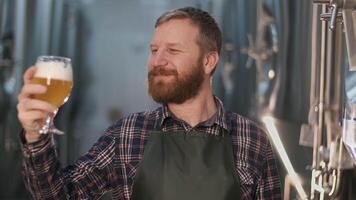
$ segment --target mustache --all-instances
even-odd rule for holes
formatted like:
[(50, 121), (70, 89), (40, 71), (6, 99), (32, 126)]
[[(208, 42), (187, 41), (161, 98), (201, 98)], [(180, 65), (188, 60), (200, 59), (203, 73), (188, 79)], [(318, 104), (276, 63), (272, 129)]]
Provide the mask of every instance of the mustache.
[(149, 78), (150, 77), (157, 76), (159, 75), (164, 76), (172, 75), (177, 76), (178, 74), (178, 72), (176, 70), (172, 69), (166, 69), (162, 67), (157, 67), (153, 69), (148, 73)]

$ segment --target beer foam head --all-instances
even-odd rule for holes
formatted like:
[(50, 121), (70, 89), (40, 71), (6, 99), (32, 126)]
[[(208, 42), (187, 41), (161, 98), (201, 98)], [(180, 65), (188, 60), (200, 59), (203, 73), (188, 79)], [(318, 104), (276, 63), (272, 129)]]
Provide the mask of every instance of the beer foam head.
[(65, 64), (64, 62), (48, 61), (49, 62), (38, 61), (36, 64), (37, 71), (36, 72), (34, 76), (35, 77), (44, 78), (48, 78), (62, 80), (72, 81), (73, 77), (72, 76), (72, 68), (70, 64)]

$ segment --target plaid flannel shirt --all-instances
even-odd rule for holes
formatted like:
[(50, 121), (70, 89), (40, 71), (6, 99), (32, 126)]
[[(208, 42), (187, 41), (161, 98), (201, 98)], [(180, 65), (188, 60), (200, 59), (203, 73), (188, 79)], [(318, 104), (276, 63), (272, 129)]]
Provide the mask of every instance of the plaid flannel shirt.
[(228, 130), (232, 137), (235, 168), (241, 183), (242, 199), (257, 199), (262, 200), (269, 199), (281, 199), (281, 191), (278, 171), (270, 143), (265, 132), (249, 120), (232, 112), (225, 111), (221, 102), (216, 98), (218, 110), (211, 124), (201, 123), (193, 128), (183, 121), (177, 119), (171, 114), (166, 106), (160, 107), (153, 111), (133, 114), (120, 120), (109, 128), (105, 132), (87, 153), (81, 157), (72, 165), (62, 168), (57, 158), (54, 142), (50, 135), (44, 136), (40, 141), (30, 144), (24, 144), (22, 148), (23, 156), (23, 175), (26, 187), (33, 199), (99, 199), (106, 191), (112, 191), (112, 198), (118, 200), (130, 200), (133, 181), (143, 153), (150, 131), (155, 129), (155, 124), (159, 123), (163, 131), (183, 131), (197, 130), (212, 134), (218, 134), (221, 128)]

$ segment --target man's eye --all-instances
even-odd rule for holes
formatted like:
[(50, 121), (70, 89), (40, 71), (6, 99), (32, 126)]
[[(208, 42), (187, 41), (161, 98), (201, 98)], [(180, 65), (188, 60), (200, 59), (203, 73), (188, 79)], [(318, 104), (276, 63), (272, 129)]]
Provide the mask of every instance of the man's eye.
[(169, 49), (170, 52), (175, 53), (181, 52), (177, 49)]
[(151, 49), (151, 53), (156, 53), (157, 51), (157, 49)]

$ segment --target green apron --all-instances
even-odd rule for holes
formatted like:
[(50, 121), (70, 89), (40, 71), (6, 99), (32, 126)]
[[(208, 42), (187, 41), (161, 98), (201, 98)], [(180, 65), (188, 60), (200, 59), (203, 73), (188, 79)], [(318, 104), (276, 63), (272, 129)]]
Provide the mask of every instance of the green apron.
[(221, 135), (216, 135), (194, 131), (188, 132), (171, 132), (153, 131), (149, 137), (144, 150), (144, 154), (136, 173), (133, 185), (132, 196), (132, 200), (237, 200), (241, 199), (240, 183), (235, 171), (232, 147), (232, 140), (230, 135), (224, 130)]

